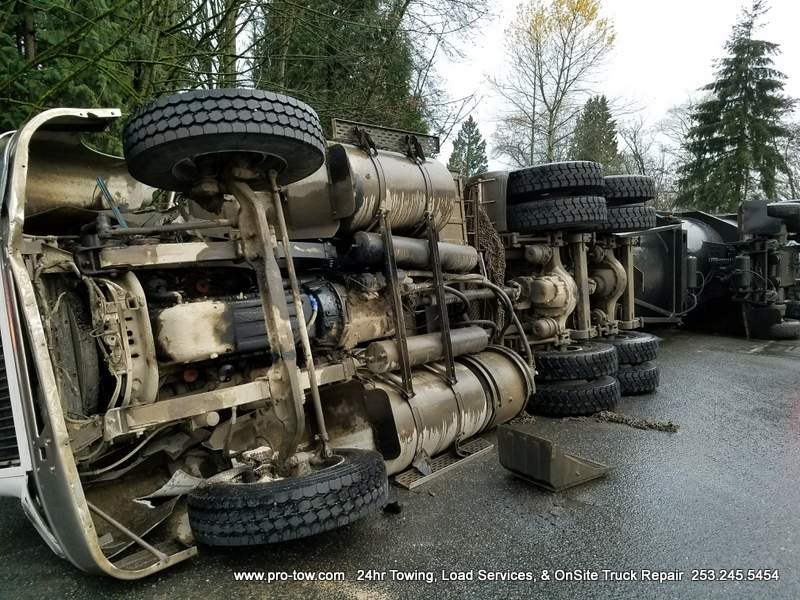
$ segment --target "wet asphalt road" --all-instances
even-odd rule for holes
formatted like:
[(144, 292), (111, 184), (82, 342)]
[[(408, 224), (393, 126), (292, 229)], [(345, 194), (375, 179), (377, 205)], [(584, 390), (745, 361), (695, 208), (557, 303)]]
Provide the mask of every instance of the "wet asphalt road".
[[(558, 421), (540, 418), (531, 427), (576, 452), (615, 465), (615, 471), (603, 480), (556, 495), (542, 492), (508, 475), (491, 452), (437, 479), (415, 493), (392, 489), (404, 506), (400, 515), (384, 515), (308, 540), (246, 550), (201, 550), (201, 557), (140, 582), (117, 582), (83, 574), (48, 551), (13, 500), (0, 501), (0, 598), (76, 598), (123, 597), (138, 598), (460, 598), (465, 597), (606, 598), (799, 598), (800, 590), (800, 342), (770, 343), (676, 332), (667, 334), (659, 358), (663, 385), (656, 395), (623, 400), (618, 412), (654, 419), (671, 419), (681, 427), (676, 435), (587, 420)], [(540, 575), (544, 569), (676, 570), (684, 573), (682, 583), (626, 582), (455, 582), (442, 580), (441, 570), (451, 571), (518, 570)], [(309, 570), (343, 571), (348, 579), (337, 583), (280, 583), (234, 582), (234, 569), (274, 571)], [(779, 569), (779, 582), (691, 582), (691, 569)], [(433, 571), (438, 581), (430, 583), (390, 582), (389, 569)], [(386, 581), (356, 581), (359, 568), (387, 572)]]

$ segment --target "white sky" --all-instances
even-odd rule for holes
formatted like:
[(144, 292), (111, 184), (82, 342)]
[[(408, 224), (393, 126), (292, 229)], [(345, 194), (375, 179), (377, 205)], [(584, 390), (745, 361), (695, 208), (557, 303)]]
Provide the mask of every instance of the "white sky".
[[(641, 110), (647, 122), (656, 123), (673, 106), (683, 103), (699, 88), (713, 79), (713, 60), (724, 55), (723, 46), (746, 0), (603, 0), (603, 14), (612, 20), (617, 34), (615, 48), (596, 78), (595, 91)], [(501, 104), (493, 95), (486, 78), (502, 73), (505, 57), (504, 32), (515, 13), (519, 0), (495, 0), (493, 18), (484, 23), (471, 41), (462, 48), (465, 57), (457, 62), (442, 61), (438, 67), (451, 97), (460, 98), (476, 91), (481, 100), (473, 114), (488, 145), (490, 168), (501, 168), (504, 164), (491, 156), (491, 140)], [(782, 52), (774, 63), (787, 77), (785, 92), (790, 96), (800, 97), (800, 0), (773, 0), (758, 37), (780, 44)], [(447, 161), (453, 144), (451, 138), (444, 145), (439, 159)]]

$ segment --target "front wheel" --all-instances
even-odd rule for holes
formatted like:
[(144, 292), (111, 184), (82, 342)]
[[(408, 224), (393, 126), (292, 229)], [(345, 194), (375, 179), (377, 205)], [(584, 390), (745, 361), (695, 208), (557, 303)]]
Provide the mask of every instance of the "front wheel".
[[(286, 185), (304, 178), (316, 171), (324, 163), (325, 143), (322, 127), (314, 110), (295, 98), (257, 89), (217, 89), (186, 92), (162, 97), (138, 109), (126, 123), (123, 134), (123, 146), (129, 172), (134, 178), (153, 187), (187, 193), (203, 177), (222, 177), (230, 155), (245, 155), (265, 173), (273, 168), (278, 172), (277, 183)], [(249, 182), (255, 189), (266, 187), (267, 180), (261, 179)]]
[(386, 505), (388, 497), (388, 481), (383, 458), (378, 452), (358, 449), (336, 449), (333, 456), (311, 474), (304, 477), (246, 483), (242, 470), (232, 470), (229, 477), (213, 477), (188, 495), (188, 513), (190, 525), (196, 540), (201, 543), (216, 546), (245, 546), (281, 542), (309, 536), (338, 528), (360, 519)]

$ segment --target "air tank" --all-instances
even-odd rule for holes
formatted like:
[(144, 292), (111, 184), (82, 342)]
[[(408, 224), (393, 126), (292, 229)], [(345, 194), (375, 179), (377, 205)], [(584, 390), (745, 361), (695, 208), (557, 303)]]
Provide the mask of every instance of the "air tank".
[[(396, 236), (392, 236), (392, 244), (394, 251), (395, 259), (397, 266), (429, 270), (431, 266), (428, 240)], [(357, 232), (353, 237), (353, 243), (346, 256), (360, 266), (383, 266), (385, 258), (383, 240), (380, 234), (367, 232)], [(438, 242), (438, 248), (442, 272), (465, 273), (474, 269), (478, 263), (478, 251), (472, 246), (443, 242)]]
[[(367, 348), (364, 354), (364, 359), (370, 371), (374, 373), (384, 373), (401, 369), (400, 350), (396, 341), (391, 339), (372, 342)], [(412, 336), (407, 339), (407, 347), (410, 366), (414, 366), (440, 360), (445, 356), (440, 331), (427, 334)], [(481, 327), (469, 326), (450, 330), (450, 340), (453, 356), (479, 352), (488, 346), (489, 340), (488, 332)]]

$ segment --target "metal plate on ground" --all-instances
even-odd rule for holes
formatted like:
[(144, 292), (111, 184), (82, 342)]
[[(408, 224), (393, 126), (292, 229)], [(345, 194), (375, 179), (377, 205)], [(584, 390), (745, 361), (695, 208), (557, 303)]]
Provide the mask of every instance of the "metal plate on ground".
[(396, 484), (410, 490), (420, 486), (434, 478), (483, 454), (493, 449), (495, 445), (481, 438), (476, 438), (460, 446), (459, 449), (462, 455), (458, 454), (452, 449), (430, 460), (431, 471), (430, 475), (424, 475), (413, 467), (395, 476), (394, 480)]
[(607, 465), (566, 452), (551, 440), (534, 434), (529, 424), (505, 424), (498, 427), (497, 434), (500, 464), (515, 475), (551, 492), (559, 492), (603, 476), (611, 469)]

